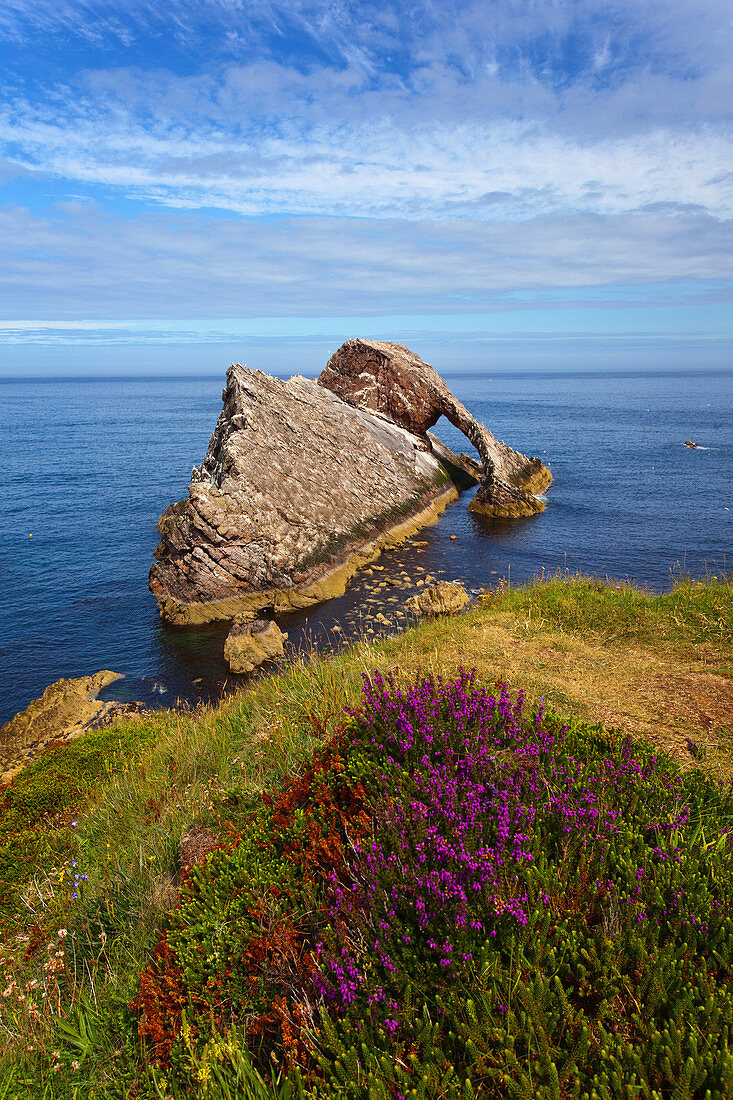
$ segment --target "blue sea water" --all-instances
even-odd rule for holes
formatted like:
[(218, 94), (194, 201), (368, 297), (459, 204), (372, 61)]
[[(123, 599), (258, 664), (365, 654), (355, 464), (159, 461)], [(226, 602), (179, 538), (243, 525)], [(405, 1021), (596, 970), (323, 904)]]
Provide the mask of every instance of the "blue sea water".
[[(159, 705), (216, 698), (231, 680), (222, 656), (225, 626), (179, 631), (163, 626), (147, 587), (147, 575), (157, 541), (156, 521), (166, 505), (185, 496), (192, 465), (200, 462), (221, 406), (222, 377), (196, 378), (0, 379), (0, 574), (2, 581), (0, 636), (0, 723), (13, 715), (55, 679), (109, 668), (126, 676), (106, 690), (107, 698), (136, 699)], [(419, 537), (428, 547), (403, 547), (382, 556), (388, 573), (419, 566), (477, 590), (510, 575), (512, 583), (560, 569), (634, 580), (658, 590), (670, 586), (675, 569), (697, 574), (730, 568), (733, 468), (733, 372), (612, 372), (457, 374), (447, 379), (455, 393), (496, 435), (524, 453), (539, 455), (553, 471), (544, 514), (510, 524), (483, 521), (466, 512), (467, 494)], [(361, 630), (369, 582), (357, 577), (345, 596), (287, 620), (291, 643), (326, 645)], [(454, 449), (468, 450), (464, 437), (441, 421), (436, 430)], [(701, 444), (696, 451), (682, 445), (687, 438)]]

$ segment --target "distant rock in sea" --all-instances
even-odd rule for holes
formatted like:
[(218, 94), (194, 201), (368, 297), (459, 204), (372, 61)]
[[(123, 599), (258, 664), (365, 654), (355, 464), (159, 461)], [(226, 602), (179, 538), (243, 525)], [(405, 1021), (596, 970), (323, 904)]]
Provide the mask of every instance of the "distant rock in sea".
[[(188, 499), (168, 507), (157, 525), (162, 536), (150, 575), (150, 587), (166, 620), (180, 625), (232, 618), (267, 607), (275, 613), (307, 606), (342, 593), (355, 571), (436, 518), (467, 486), (482, 482), (471, 509), (500, 519), (533, 514), (545, 507), (533, 494), (547, 487), (551, 478), (546, 467), (497, 441), (453, 396), (435, 370), (401, 345), (351, 339), (332, 357), (317, 382), (297, 376), (285, 382), (236, 364), (228, 370), (222, 410), (202, 465), (193, 470)], [(477, 448), (482, 464), (454, 454), (427, 430), (444, 414)]]

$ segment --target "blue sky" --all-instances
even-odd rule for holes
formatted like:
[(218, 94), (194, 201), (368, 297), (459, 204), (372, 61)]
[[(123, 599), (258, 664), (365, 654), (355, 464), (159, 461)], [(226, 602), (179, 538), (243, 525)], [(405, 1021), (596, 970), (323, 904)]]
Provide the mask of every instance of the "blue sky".
[(317, 370), (328, 351), (353, 334), (398, 339), (462, 366), (725, 366), (731, 363), (733, 16), (728, 0), (506, 0), (351, 3), (346, 0), (129, 0), (123, 5), (96, 0), (2, 0), (0, 21), (0, 373), (223, 368), (230, 356), (260, 367)]

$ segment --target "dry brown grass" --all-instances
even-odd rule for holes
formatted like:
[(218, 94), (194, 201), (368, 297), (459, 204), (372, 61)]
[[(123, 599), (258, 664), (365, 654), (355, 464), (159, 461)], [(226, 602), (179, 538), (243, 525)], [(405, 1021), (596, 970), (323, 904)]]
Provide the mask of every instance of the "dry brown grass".
[[(514, 690), (523, 689), (532, 705), (544, 698), (550, 710), (595, 721), (647, 738), (685, 766), (695, 764), (685, 739), (690, 738), (706, 749), (705, 769), (725, 780), (733, 777), (733, 679), (713, 670), (731, 660), (726, 644), (693, 646), (647, 641), (610, 641), (593, 634), (581, 635), (549, 627), (542, 621), (514, 612), (494, 612), (483, 607), (460, 617), (428, 623), (394, 643), (395, 664), (408, 675), (419, 669), (450, 676), (461, 667), (474, 667), (483, 682), (505, 682)], [(375, 649), (375, 667), (390, 667), (391, 646), (383, 654)]]

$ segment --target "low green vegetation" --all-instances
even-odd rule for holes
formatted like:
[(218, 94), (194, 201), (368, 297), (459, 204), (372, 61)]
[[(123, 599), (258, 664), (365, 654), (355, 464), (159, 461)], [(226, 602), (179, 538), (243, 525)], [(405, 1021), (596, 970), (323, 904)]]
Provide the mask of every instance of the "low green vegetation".
[(655, 595), (629, 583), (606, 582), (595, 578), (577, 577), (570, 584), (567, 577), (561, 575), (542, 579), (539, 583), (512, 588), (504, 585), (488, 595), (487, 602), (503, 612), (534, 617), (537, 623), (565, 633), (582, 635), (595, 634), (614, 642), (636, 641), (683, 650), (700, 643), (729, 645), (733, 631), (733, 609), (730, 596), (731, 586), (724, 577), (712, 576), (704, 582), (685, 577), (680, 579), (669, 592)]
[(82, 738), (56, 747), (28, 766), (15, 781), (0, 792), (0, 928), (3, 922), (11, 928), (18, 911), (18, 900), (25, 887), (31, 888), (39, 872), (54, 875), (70, 858), (75, 849), (74, 832), (77, 826), (75, 818), (98, 794), (101, 786), (152, 743), (158, 732), (150, 727), (131, 729), (120, 726), (90, 731)]
[[(678, 683), (703, 685), (720, 704), (730, 679), (733, 586), (726, 577), (684, 583), (661, 598), (580, 578), (549, 581), (515, 591), (504, 584), (464, 617), (426, 622), (396, 638), (359, 644), (332, 658), (300, 659), (214, 709), (137, 717), (50, 752), (19, 776), (3, 794), (4, 922), (0, 1097), (384, 1097), (722, 1098), (733, 1094), (728, 1036), (733, 1025), (730, 831), (733, 817), (721, 724), (698, 729), (686, 716), (676, 758), (654, 746), (648, 731), (664, 726), (657, 700), (635, 699), (644, 740), (597, 718), (579, 685), (592, 685), (599, 699), (627, 666), (667, 679), (673, 709)], [(181, 836), (194, 821), (212, 832), (220, 844), (205, 864), (181, 879), (177, 853)], [(539, 696), (555, 693), (570, 719), (543, 712)]]

